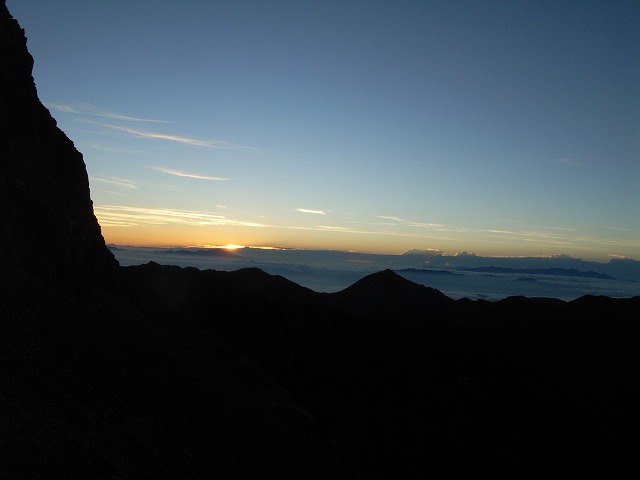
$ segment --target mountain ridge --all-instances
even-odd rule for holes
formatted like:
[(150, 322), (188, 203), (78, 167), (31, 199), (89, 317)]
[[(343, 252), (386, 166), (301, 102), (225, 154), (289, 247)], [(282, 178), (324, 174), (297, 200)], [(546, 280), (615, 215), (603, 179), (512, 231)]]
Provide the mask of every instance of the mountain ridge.
[(507, 273), (526, 274), (545, 275), (568, 276), (572, 277), (593, 278), (609, 280), (615, 280), (615, 277), (602, 273), (591, 271), (583, 271), (572, 268), (519, 268), (497, 267), (492, 266), (488, 267), (463, 268), (460, 270), (467, 271), (489, 273)]
[[(631, 313), (640, 306), (640, 297), (626, 299), (586, 296), (571, 302), (513, 296), (498, 302), (443, 300), (438, 292), (409, 281), (388, 270), (372, 274), (344, 290), (330, 295), (309, 291), (302, 298), (284, 297), (275, 303), (260, 303), (257, 310), (248, 309), (233, 329), (223, 321), (242, 311), (243, 301), (211, 313), (209, 305), (229, 296), (209, 281), (215, 276), (223, 277), (226, 273), (161, 266), (157, 268), (201, 277), (194, 281), (204, 290), (184, 300), (191, 310), (187, 316), (168, 311), (162, 301), (173, 288), (154, 292), (139, 285), (151, 286), (157, 277), (141, 266), (123, 268), (125, 279), (132, 271), (141, 274), (127, 285), (149, 298), (137, 304), (154, 306), (145, 314), (174, 328), (224, 333), (244, 347), (243, 355), (261, 365), (311, 413), (335, 429), (365, 431), (368, 422), (403, 432), (402, 420), (377, 404), (375, 398), (394, 409), (407, 409), (404, 398), (418, 377), (441, 393), (423, 392), (424, 399), (412, 398), (417, 410), (408, 410), (419, 417), (418, 409), (438, 409), (443, 396), (456, 398), (470, 387), (474, 401), (481, 401), (483, 414), (507, 423), (526, 420), (534, 433), (521, 447), (536, 453), (547, 467), (554, 461), (565, 464), (557, 454), (565, 441), (577, 442), (598, 458), (603, 458), (596, 436), (583, 431), (589, 427), (603, 435), (613, 427), (601, 424), (599, 416), (587, 422), (583, 416), (594, 405), (616, 403), (627, 413), (630, 405), (617, 385), (621, 379), (633, 374), (636, 363), (630, 339), (638, 339), (638, 327)], [(359, 461), (370, 465), (367, 455), (375, 451), (374, 467), (392, 477), (397, 460), (381, 447), (371, 444), (371, 440), (382, 441), (378, 433), (365, 442), (359, 435), (342, 438)], [(457, 433), (463, 449), (479, 448), (467, 435), (481, 435), (491, 447), (483, 453), (489, 457), (504, 449), (509, 433), (489, 423), (481, 432), (469, 424)], [(430, 438), (444, 440), (456, 414), (446, 408), (440, 414), (444, 423), (437, 427), (425, 419), (421, 426), (435, 429)], [(438, 447), (440, 459), (428, 457), (437, 472), (452, 458), (453, 445), (446, 442)], [(405, 460), (407, 477), (427, 473), (415, 458)], [(559, 433), (549, 419), (571, 425), (583, 438)], [(335, 420), (355, 403), (368, 411), (367, 415), (351, 413), (341, 424)], [(267, 285), (278, 278), (253, 269), (241, 273), (261, 278)], [(256, 298), (254, 281), (236, 285), (245, 291), (245, 298)], [(552, 432), (559, 437), (547, 450), (542, 438)], [(521, 467), (528, 462), (512, 451), (507, 457)], [(562, 403), (545, 397), (547, 390), (561, 392)], [(179, 318), (200, 318), (198, 325), (183, 325)], [(382, 301), (371, 304), (360, 295), (370, 293)], [(615, 457), (620, 442), (603, 450)], [(618, 418), (615, 429), (619, 434), (627, 430)], [(407, 441), (424, 441), (405, 431)], [(478, 453), (466, 453), (479, 462)], [(464, 399), (462, 409), (472, 408)], [(595, 382), (590, 373), (600, 372)], [(576, 391), (566, 390), (571, 383)], [(615, 329), (607, 328), (608, 321)]]

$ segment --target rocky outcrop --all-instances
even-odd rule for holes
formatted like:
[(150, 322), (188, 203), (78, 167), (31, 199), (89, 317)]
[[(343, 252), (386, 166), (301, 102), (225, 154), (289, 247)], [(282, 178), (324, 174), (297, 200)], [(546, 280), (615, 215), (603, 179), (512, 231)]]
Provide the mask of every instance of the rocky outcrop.
[(32, 74), (33, 59), (26, 48), (26, 36), (17, 21), (13, 19), (2, 0), (0, 7), (0, 259), (3, 277), (21, 277), (26, 281), (53, 288), (66, 290), (66, 294), (83, 296), (112, 281), (118, 263), (106, 247), (91, 203), (88, 178), (83, 158), (39, 100)]

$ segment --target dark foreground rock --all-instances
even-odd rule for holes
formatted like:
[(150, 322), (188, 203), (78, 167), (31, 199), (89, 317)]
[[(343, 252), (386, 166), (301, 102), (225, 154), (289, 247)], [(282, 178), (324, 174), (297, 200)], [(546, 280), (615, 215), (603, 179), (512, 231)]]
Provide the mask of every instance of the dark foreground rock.
[(583, 476), (612, 477), (639, 470), (634, 438), (637, 434), (638, 322), (640, 299), (585, 297), (569, 303), (551, 299), (510, 298), (500, 302), (451, 300), (438, 291), (411, 283), (388, 270), (372, 275), (337, 294), (320, 294), (254, 268), (226, 273), (152, 264), (120, 268), (106, 248), (93, 212), (84, 161), (37, 98), (25, 36), (0, 0), (0, 474), (1, 478), (465, 478), (482, 476), (526, 478)]
[(526, 477), (608, 474), (634, 467), (634, 411), (638, 396), (630, 380), (637, 377), (640, 360), (635, 346), (640, 338), (636, 315), (640, 305), (640, 298), (620, 299), (587, 296), (572, 302), (514, 297), (498, 302), (451, 300), (438, 291), (417, 285), (388, 270), (370, 276), (337, 294), (319, 294), (258, 270), (226, 272), (150, 264), (123, 268), (124, 285), (146, 316), (159, 324), (212, 338), (225, 338), (249, 361), (289, 392), (297, 404), (309, 412), (341, 443), (364, 471), (382, 478), (423, 478), (430, 475), (460, 477), (487, 475)]

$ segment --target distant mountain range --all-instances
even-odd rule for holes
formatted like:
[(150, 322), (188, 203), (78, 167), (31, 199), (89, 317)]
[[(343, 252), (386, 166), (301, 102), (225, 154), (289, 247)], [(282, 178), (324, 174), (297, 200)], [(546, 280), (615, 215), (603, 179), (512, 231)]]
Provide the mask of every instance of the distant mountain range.
[(460, 270), (466, 271), (501, 274), (524, 274), (547, 275), (553, 275), (573, 277), (596, 278), (601, 279), (616, 280), (612, 276), (601, 273), (590, 271), (587, 272), (574, 269), (556, 268), (518, 268), (492, 267), (461, 268)]
[(217, 478), (338, 479), (509, 478), (638, 477), (637, 422), (640, 329), (637, 318), (640, 299), (585, 296), (568, 303), (554, 298), (511, 297), (495, 302), (451, 299), (435, 289), (416, 284), (387, 268), (367, 275), (338, 293), (319, 293), (257, 268), (220, 271), (146, 263), (122, 268), (106, 246), (93, 212), (84, 160), (38, 99), (24, 33), (0, 0), (0, 335), (0, 470), (2, 478), (117, 478), (136, 479)]
[[(624, 298), (640, 294), (640, 282), (629, 279), (634, 273), (632, 268), (620, 269), (621, 279), (595, 269), (611, 266), (612, 262), (594, 264), (594, 270), (582, 270), (575, 268), (555, 267), (559, 259), (551, 258), (512, 259), (506, 258), (476, 257), (471, 255), (450, 257), (458, 259), (458, 265), (448, 261), (442, 266), (433, 265), (443, 260), (416, 255), (386, 255), (351, 252), (316, 250), (262, 250), (245, 248), (234, 250), (228, 254), (223, 250), (215, 249), (185, 248), (181, 249), (140, 247), (110, 247), (118, 261), (125, 266), (142, 264), (151, 261), (168, 265), (192, 266), (201, 269), (234, 270), (251, 267), (260, 268), (271, 274), (280, 275), (319, 292), (336, 292), (344, 289), (368, 274), (387, 269), (396, 271), (409, 280), (439, 289), (453, 298), (489, 299), (494, 301), (513, 295), (538, 296), (553, 296), (567, 300), (572, 300), (586, 294), (607, 295), (616, 298)], [(586, 267), (594, 263), (563, 257), (562, 261)], [(464, 260), (469, 256), (477, 265), (466, 266)], [(522, 281), (518, 276), (528, 277), (532, 280)], [(533, 262), (537, 267), (521, 266)], [(633, 267), (634, 261), (625, 262)]]
[[(618, 279), (640, 281), (640, 261), (626, 258), (612, 258), (606, 263), (588, 261), (566, 255), (559, 255), (544, 257), (485, 257), (473, 254), (444, 255), (427, 251), (412, 250), (403, 254), (409, 258), (420, 259), (428, 268), (443, 269), (471, 270), (482, 268), (507, 269), (514, 269), (513, 273), (523, 273), (527, 270), (548, 269), (559, 269), (571, 271), (600, 273)], [(555, 273), (544, 273), (553, 275)]]
[(152, 261), (155, 253), (165, 255), (173, 254), (193, 257), (225, 257), (255, 262), (256, 265), (275, 262), (329, 268), (345, 268), (345, 264), (359, 265), (363, 268), (378, 270), (389, 268), (398, 271), (405, 269), (458, 272), (486, 268), (495, 269), (493, 273), (512, 273), (532, 273), (536, 271), (544, 275), (578, 276), (586, 278), (629, 280), (640, 282), (640, 262), (632, 259), (614, 258), (605, 263), (584, 260), (564, 255), (545, 257), (486, 257), (468, 254), (464, 255), (447, 255), (413, 251), (400, 255), (389, 255), (323, 250), (297, 250), (293, 249), (265, 250), (246, 248), (237, 249), (232, 252), (222, 249), (186, 248), (162, 248), (122, 247), (109, 244), (110, 249), (116, 253), (134, 249)]
[[(592, 278), (610, 280), (616, 280), (612, 276), (591, 271), (587, 272), (574, 269), (556, 268), (513, 268), (489, 266), (487, 267), (480, 267), (470, 268), (460, 267), (456, 269), (456, 272), (469, 272), (497, 274), (518, 274), (541, 275), (547, 275), (573, 277)], [(399, 273), (419, 275), (464, 275), (464, 273), (455, 273), (450, 270), (420, 269), (421, 268), (406, 268), (397, 270)]]
[(449, 270), (437, 270), (431, 269), (409, 268), (400, 269), (396, 271), (403, 273), (408, 273), (426, 275), (455, 275), (457, 274)]
[[(497, 274), (518, 274), (541, 275), (547, 275), (573, 277), (592, 278), (610, 280), (616, 280), (612, 276), (591, 271), (587, 272), (574, 269), (556, 268), (513, 268), (489, 266), (487, 267), (478, 267), (472, 268), (458, 267), (455, 272), (469, 272)], [(398, 273), (424, 275), (463, 275), (463, 273), (455, 273), (449, 270), (422, 269), (416, 268), (397, 269)]]

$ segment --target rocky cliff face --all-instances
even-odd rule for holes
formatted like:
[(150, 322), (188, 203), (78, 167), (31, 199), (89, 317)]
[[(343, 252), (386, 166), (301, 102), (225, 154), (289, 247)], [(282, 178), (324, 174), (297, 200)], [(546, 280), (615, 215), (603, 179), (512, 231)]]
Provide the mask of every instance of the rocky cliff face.
[(47, 109), (39, 101), (32, 73), (33, 59), (27, 50), (25, 33), (11, 16), (3, 0), (0, 4), (0, 259), (4, 276), (19, 276), (26, 280), (84, 295), (88, 294), (100, 284), (110, 283), (118, 264), (106, 247), (93, 211), (86, 168), (82, 156), (59, 128)]

